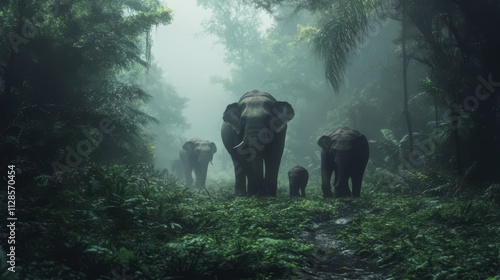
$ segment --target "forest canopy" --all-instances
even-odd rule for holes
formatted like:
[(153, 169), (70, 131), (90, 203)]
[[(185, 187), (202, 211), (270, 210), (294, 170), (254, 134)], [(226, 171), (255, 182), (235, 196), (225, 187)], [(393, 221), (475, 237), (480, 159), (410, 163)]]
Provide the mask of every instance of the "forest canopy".
[[(162, 0), (21, 0), (0, 2), (0, 169), (5, 187), (0, 196), (7, 204), (1, 215), (9, 226), (0, 233), (6, 241), (0, 249), (0, 279), (300, 279), (308, 275), (357, 279), (371, 275), (383, 279), (499, 279), (500, 238), (500, 100), (497, 89), (500, 85), (500, 5), (499, 1), (403, 0), (192, 0), (210, 16), (201, 20), (194, 14), (191, 24), (200, 22), (201, 32), (191, 38), (201, 54), (213, 46), (197, 46), (199, 36), (206, 36), (223, 48), (222, 60), (230, 71), (204, 64), (211, 72), (203, 73), (235, 102), (254, 89), (270, 93), (291, 115), (278, 162), (277, 191), (272, 197), (241, 197), (234, 191), (239, 169), (226, 146), (220, 145), (221, 129), (192, 139), (206, 138), (213, 152), (207, 159), (208, 179), (196, 188), (189, 186), (187, 172), (180, 167), (188, 137), (185, 132), (196, 119), (216, 119), (224, 126), (225, 110), (214, 116), (202, 111), (188, 117), (185, 112), (196, 93), (185, 91), (168, 73), (181, 65), (169, 65), (167, 70), (152, 50), (159, 33), (175, 45), (175, 33), (160, 33), (158, 28), (175, 22), (177, 12)], [(320, 138), (343, 126), (361, 131), (370, 147), (360, 198), (326, 198), (324, 188)], [(288, 171), (299, 165), (308, 171), (307, 197), (290, 197)], [(208, 111), (219, 106), (215, 92), (205, 100)], [(185, 77), (191, 84), (202, 83), (192, 77)], [(222, 104), (227, 110), (236, 103)]]

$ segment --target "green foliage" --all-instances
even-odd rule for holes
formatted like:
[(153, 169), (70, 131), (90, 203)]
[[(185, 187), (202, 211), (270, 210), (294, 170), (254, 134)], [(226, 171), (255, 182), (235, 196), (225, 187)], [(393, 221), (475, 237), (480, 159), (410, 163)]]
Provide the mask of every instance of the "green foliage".
[[(320, 184), (312, 180), (309, 185), (307, 198), (289, 198), (287, 192), (274, 198), (243, 198), (234, 196), (232, 186), (226, 183), (210, 184), (208, 191), (193, 191), (174, 181), (166, 170), (156, 170), (150, 165), (125, 166), (121, 165), (86, 165), (69, 173), (59, 189), (51, 189), (52, 183), (56, 178), (39, 177), (32, 198), (19, 197), (19, 214), (31, 222), (20, 225), (16, 237), (23, 241), (15, 251), (23, 256), (23, 268), (18, 276), (24, 279), (47, 279), (55, 275), (60, 278), (104, 278), (119, 275), (129, 275), (139, 279), (204, 279), (217, 277), (221, 279), (279, 279), (285, 275), (291, 275), (311, 265), (321, 252), (303, 236), (305, 232), (314, 230), (317, 226), (351, 213), (354, 219), (339, 229), (334, 237), (340, 240), (346, 249), (355, 249), (356, 257), (367, 258), (394, 276), (407, 278), (466, 279), (491, 276), (498, 272), (499, 218), (498, 185), (489, 186), (482, 195), (470, 192), (447, 197), (431, 190), (447, 179), (417, 172), (394, 174), (386, 170), (379, 169), (366, 176), (362, 199), (322, 199)], [(51, 190), (51, 195), (42, 195)]]
[(190, 221), (184, 221), (188, 224), (196, 224), (198, 234), (194, 235), (188, 234), (169, 244), (169, 263), (173, 264), (167, 267), (167, 271), (179, 276), (184, 275), (202, 275), (209, 272), (224, 277), (232, 275), (248, 276), (262, 274), (279, 276), (288, 271), (292, 271), (302, 265), (314, 255), (314, 248), (297, 238), (301, 229), (312, 222), (307, 216), (314, 216), (316, 221), (331, 219), (334, 214), (334, 208), (317, 201), (295, 200), (281, 199), (277, 202), (272, 199), (264, 199), (260, 200), (241, 198), (228, 200), (215, 196), (220, 201), (205, 202), (194, 210)]
[[(328, 1), (293, 0), (248, 0), (255, 6), (277, 15), (286, 7), (295, 14), (305, 10), (311, 13), (320, 19), (313, 28), (300, 28), (299, 36), (306, 41), (312, 41), (312, 47), (324, 63), (326, 77), (335, 90), (339, 91), (341, 84), (345, 82), (344, 75), (354, 53), (364, 40), (369, 40), (372, 23), (389, 17), (398, 21), (407, 18), (404, 38), (395, 39), (396, 48), (392, 54), (401, 55), (403, 41), (409, 54), (410, 72), (415, 68), (412, 64), (416, 62), (427, 68), (426, 78), (422, 79), (418, 95), (409, 87), (408, 89), (411, 107), (407, 115), (414, 131), (424, 133), (430, 138), (436, 136), (428, 130), (435, 128), (449, 130), (446, 134), (452, 134), (451, 140), (436, 149), (435, 158), (440, 166), (453, 164), (458, 174), (463, 175), (466, 181), (473, 184), (500, 180), (497, 171), (500, 165), (499, 146), (497, 139), (499, 122), (496, 115), (499, 105), (495, 98), (491, 98), (497, 84), (495, 78), (500, 76), (498, 66), (500, 58), (495, 50), (500, 47), (500, 37), (491, 27), (500, 24), (499, 16), (500, 6), (498, 2), (485, 0), (476, 3), (466, 2), (426, 0), (410, 1), (346, 1), (342, 0)], [(391, 63), (390, 68), (394, 65), (398, 65), (398, 70), (392, 73), (392, 82), (401, 80), (401, 61), (397, 60), (397, 64)], [(394, 129), (402, 126), (395, 123), (378, 126), (370, 125), (378, 129), (390, 127)], [(366, 63), (363, 68), (363, 75), (357, 73), (356, 79), (358, 83), (366, 71)], [(409, 83), (423, 78), (407, 75)], [(334, 119), (336, 124), (345, 122), (346, 116)], [(390, 91), (395, 87), (385, 84), (382, 90)], [(354, 127), (362, 127), (363, 123), (353, 122)], [(353, 109), (364, 109), (361, 102)], [(382, 102), (385, 112), (392, 112), (384, 106), (389, 103)], [(397, 95), (389, 95), (393, 98), (403, 91), (399, 90)], [(431, 106), (429, 95), (434, 99)], [(426, 125), (432, 122), (433, 128)], [(386, 66), (379, 70), (388, 70)], [(366, 121), (368, 116), (360, 119)]]
[(500, 224), (498, 207), (493, 201), (479, 196), (450, 198), (421, 196), (403, 197), (396, 195), (375, 195), (371, 197), (370, 207), (378, 210), (374, 212), (368, 211), (357, 218), (350, 226), (343, 229), (341, 235), (345, 244), (354, 245), (358, 254), (375, 259), (380, 267), (389, 268), (393, 276), (397, 278), (403, 277), (407, 279), (481, 279), (488, 275), (494, 275), (498, 273), (499, 234)]
[[(83, 161), (135, 163), (152, 161), (149, 139), (144, 130), (146, 125), (155, 122), (154, 118), (141, 111), (141, 107), (151, 96), (136, 83), (125, 83), (119, 79), (120, 74), (139, 66), (144, 67), (148, 65), (144, 58), (147, 51), (143, 49), (142, 39), (153, 25), (170, 23), (171, 11), (155, 0), (98, 2), (94, 1), (66, 1), (62, 3), (51, 1), (38, 1), (8, 2), (2, 5), (2, 12), (9, 16), (2, 17), (2, 47), (0, 52), (1, 118), (0, 125), (2, 132), (0, 143), (2, 162), (11, 162), (23, 167), (27, 185), (38, 175), (54, 173), (53, 163), (59, 163), (65, 171), (74, 167), (67, 159), (70, 149), (78, 151), (78, 144), (83, 152), (79, 152), (81, 157), (74, 165), (79, 165)], [(102, 120), (112, 121), (112, 131), (102, 131)], [(88, 135), (94, 137), (92, 145), (81, 148)]]
[(357, 1), (335, 1), (324, 13), (323, 17), (326, 22), (316, 36), (313, 45), (314, 50), (324, 61), (326, 77), (334, 89), (338, 91), (343, 81), (345, 70), (348, 64), (350, 56), (364, 38), (368, 27), (369, 20), (369, 16), (376, 11), (375, 9), (377, 1), (355, 0)]
[[(153, 142), (144, 129), (156, 119), (167, 120), (160, 128), (170, 133), (158, 133), (174, 140), (175, 126), (186, 125), (180, 114), (184, 102), (171, 87), (160, 82), (161, 74), (151, 62), (149, 30), (152, 26), (170, 22), (171, 12), (156, 0), (132, 1), (66, 1), (51, 12), (53, 1), (8, 1), (1, 4), (2, 35), (18, 34), (16, 46), (6, 37), (0, 49), (1, 160), (17, 165), (19, 192), (16, 198), (16, 212), (23, 220), (16, 229), (17, 254), (22, 257), (18, 279), (104, 279), (133, 277), (137, 279), (190, 279), (223, 278), (278, 279), (294, 273), (310, 265), (320, 252), (301, 234), (316, 225), (336, 219), (346, 212), (358, 214), (338, 234), (346, 248), (355, 248), (357, 256), (372, 260), (394, 277), (409, 279), (466, 279), (499, 278), (500, 216), (499, 187), (495, 184), (484, 189), (467, 189), (444, 169), (395, 171), (394, 165), (368, 172), (362, 199), (325, 200), (321, 198), (320, 185), (311, 179), (307, 199), (291, 199), (286, 195), (264, 199), (234, 197), (232, 188), (220, 181), (206, 191), (189, 190), (171, 178), (166, 170), (157, 170), (152, 166)], [(277, 22), (266, 33), (258, 30), (256, 14), (241, 2), (199, 0), (202, 5), (215, 8), (216, 16), (207, 26), (228, 49), (227, 60), (236, 64), (232, 77), (219, 79), (227, 89), (239, 95), (260, 85), (280, 99), (289, 99), (297, 110), (296, 127), (291, 124), (285, 157), (288, 165), (306, 161), (313, 174), (319, 175), (317, 154), (303, 147), (315, 147), (316, 132), (325, 126), (317, 122), (329, 116), (328, 129), (349, 122), (374, 131), (383, 139), (377, 143), (387, 163), (394, 163), (396, 155), (405, 154), (405, 137), (382, 111), (396, 112), (385, 106), (398, 90), (387, 89), (397, 76), (389, 75), (363, 89), (349, 89), (353, 98), (335, 109), (324, 97), (328, 90), (307, 50), (311, 41), (326, 62), (327, 77), (336, 89), (339, 85), (350, 55), (364, 36), (369, 18), (376, 10), (376, 1), (342, 1), (278, 0), (253, 2), (280, 15), (290, 16), (288, 21)], [(441, 6), (429, 1), (429, 10), (414, 1), (411, 6), (414, 24), (421, 32), (414, 42), (422, 50), (414, 56), (431, 67), (432, 75), (422, 82), (422, 93), (411, 99), (417, 109), (428, 92), (447, 102), (465, 99), (476, 85), (477, 74), (497, 73), (498, 60), (495, 34), (482, 19), (477, 12), (498, 11), (498, 4), (488, 1), (470, 10), (467, 1)], [(102, 119), (112, 119), (115, 128), (93, 152), (59, 176), (54, 176), (51, 163), (66, 159), (68, 147), (75, 149), (87, 134), (97, 139)], [(486, 112), (495, 112), (497, 107), (490, 99), (470, 118), (460, 117), (458, 134), (472, 147), (481, 147), (475, 133), (488, 140), (488, 128), (468, 129), (469, 124), (492, 118)], [(453, 130), (447, 127), (436, 136), (444, 140), (435, 151), (449, 160)], [(147, 115), (142, 109), (151, 96), (176, 108), (153, 108)], [(36, 20), (35, 32), (27, 35), (22, 26), (26, 20)], [(475, 149), (471, 147), (463, 161), (474, 162)], [(1, 248), (0, 267), (5, 270), (5, 248)], [(431, 111), (419, 108), (426, 125)], [(295, 5), (291, 8), (276, 7), (285, 1)], [(1, 192), (0, 199), (5, 202), (7, 193)], [(302, 9), (316, 12), (312, 16)]]
[[(189, 197), (188, 191), (169, 178), (166, 171), (156, 170), (149, 165), (127, 167), (118, 165), (109, 166), (89, 165), (73, 171), (69, 174), (60, 189), (49, 196), (44, 196), (37, 193), (32, 194), (35, 201), (20, 197), (19, 204), (23, 206), (19, 211), (26, 217), (30, 217), (30, 223), (19, 230), (19, 239), (27, 240), (24, 246), (20, 246), (20, 252), (29, 264), (22, 272), (23, 278), (35, 279), (44, 279), (49, 275), (76, 275), (83, 274), (92, 279), (112, 274), (124, 267), (129, 268), (136, 267), (149, 248), (157, 247), (156, 243), (152, 244), (144, 243), (144, 240), (160, 240), (168, 237), (172, 238), (181, 227), (175, 220), (179, 218), (179, 205)], [(52, 179), (46, 177), (47, 186), (40, 184), (38, 192), (45, 193)], [(42, 262), (35, 261), (44, 255), (50, 255)], [(45, 234), (39, 234), (42, 229)]]

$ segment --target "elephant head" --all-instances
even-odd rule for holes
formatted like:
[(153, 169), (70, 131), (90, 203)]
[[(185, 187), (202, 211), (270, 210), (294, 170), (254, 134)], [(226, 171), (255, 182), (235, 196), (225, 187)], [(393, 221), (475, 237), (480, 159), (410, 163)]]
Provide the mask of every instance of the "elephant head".
[(213, 155), (217, 150), (215, 143), (197, 138), (193, 138), (184, 144), (180, 153), (180, 158), (183, 163), (186, 177), (186, 183), (189, 187), (192, 183), (192, 172), (194, 171), (196, 176), (196, 180), (195, 187), (203, 187), (205, 184), (207, 174), (208, 164), (213, 160)]
[[(235, 167), (235, 189), (237, 194), (260, 195), (276, 195), (277, 187), (277, 176), (284, 147), (287, 124), (294, 116), (294, 110), (288, 102), (278, 101), (268, 93), (255, 90), (243, 95), (237, 103), (233, 103), (228, 105), (223, 115), (223, 123), (221, 131), (222, 140), (232, 159)], [(248, 181), (248, 192), (245, 186)]]
[[(347, 197), (351, 196), (359, 198), (360, 194), (363, 176), (369, 157), (369, 148), (367, 139), (364, 135), (357, 131), (348, 127), (344, 127), (326, 135), (319, 137), (317, 144), (322, 148), (321, 155), (322, 189), (324, 197)], [(332, 193), (330, 183), (332, 172), (335, 172), (334, 189), (334, 193)], [(348, 183), (350, 178), (352, 185), (352, 192), (350, 191)]]
[(278, 101), (268, 93), (254, 90), (242, 96), (238, 103), (233, 103), (227, 106), (222, 119), (232, 127), (236, 134), (240, 135), (242, 139), (240, 143), (233, 148), (237, 148), (245, 145), (262, 146), (272, 141), (276, 133), (279, 133), (285, 129), (288, 122), (294, 118), (294, 111), (292, 107), (288, 102), (282, 101)]
[(199, 139), (200, 138), (194, 138), (184, 143), (182, 148), (187, 151), (190, 156), (192, 160), (201, 163), (205, 163), (211, 162), (213, 158), (213, 154), (216, 153), (217, 149), (215, 143)]

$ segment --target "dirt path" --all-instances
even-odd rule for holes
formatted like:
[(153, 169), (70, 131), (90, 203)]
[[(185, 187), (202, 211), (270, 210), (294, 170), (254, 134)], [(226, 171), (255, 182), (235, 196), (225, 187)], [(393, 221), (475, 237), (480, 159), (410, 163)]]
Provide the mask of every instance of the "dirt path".
[(312, 280), (343, 279), (387, 279), (387, 277), (381, 269), (368, 260), (359, 258), (352, 250), (346, 250), (341, 248), (339, 240), (337, 238), (337, 230), (352, 221), (355, 217), (357, 213), (345, 213), (342, 217), (316, 225), (302, 232), (301, 237), (305, 240), (315, 245), (319, 253), (319, 258), (315, 260), (311, 261), (312, 267), (303, 269), (298, 275), (288, 277), (283, 279), (299, 280), (297, 279)]

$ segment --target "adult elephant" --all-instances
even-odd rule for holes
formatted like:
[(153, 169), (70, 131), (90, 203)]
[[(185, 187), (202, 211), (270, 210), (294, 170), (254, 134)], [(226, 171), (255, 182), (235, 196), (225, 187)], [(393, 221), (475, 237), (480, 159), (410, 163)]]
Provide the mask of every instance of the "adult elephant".
[(231, 157), (234, 165), (235, 179), (235, 189), (236, 195), (266, 195), (275, 196), (277, 192), (277, 178), (285, 143), (287, 124), (294, 116), (294, 110), (290, 104), (283, 101), (277, 101), (270, 93), (254, 90), (244, 94), (237, 103), (229, 104), (224, 112), (221, 133), (223, 143)]
[[(321, 136), (318, 141), (318, 145), (322, 148), (321, 159), (322, 191), (325, 198), (334, 197), (351, 197), (351, 192), (348, 183), (350, 177), (352, 186), (352, 197), (360, 197), (361, 188), (363, 175), (369, 158), (369, 148), (367, 138), (359, 132), (348, 127), (344, 127), (333, 132), (327, 135)], [(334, 190), (332, 194), (330, 182), (333, 170), (335, 171)]]
[(193, 182), (192, 173), (194, 171), (196, 178), (195, 187), (200, 188), (205, 186), (206, 179), (207, 175), (208, 165), (213, 159), (213, 155), (217, 150), (216, 145), (212, 142), (204, 140), (197, 138), (193, 138), (185, 143), (179, 153), (180, 158), (183, 164), (186, 181), (186, 186), (192, 186)]

